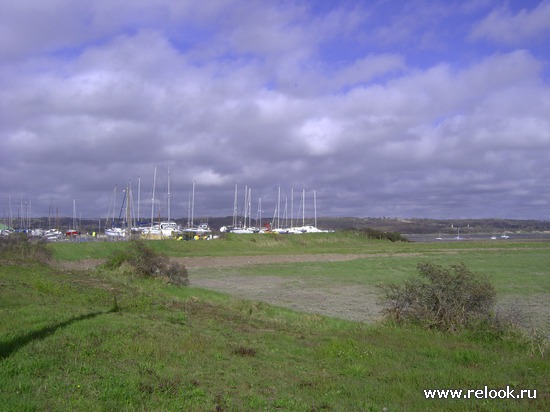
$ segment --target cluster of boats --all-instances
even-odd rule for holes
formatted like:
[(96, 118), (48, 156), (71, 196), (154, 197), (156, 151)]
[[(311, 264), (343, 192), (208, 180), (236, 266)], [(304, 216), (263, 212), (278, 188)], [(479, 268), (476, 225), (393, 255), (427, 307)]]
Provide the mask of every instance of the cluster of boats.
[(0, 236), (8, 236), (16, 234), (25, 234), (28, 236), (39, 238), (43, 238), (46, 240), (55, 240), (63, 238), (65, 235), (60, 231), (56, 229), (48, 229), (46, 230), (38, 228), (36, 229), (19, 230), (9, 229), (5, 229), (0, 231)]
[[(124, 191), (124, 195), (118, 219), (115, 219), (117, 188), (116, 184), (113, 191), (113, 197), (102, 234), (99, 227), (97, 233), (87, 234), (82, 236), (78, 230), (70, 229), (64, 232), (57, 229), (45, 230), (41, 229), (25, 230), (27, 235), (44, 239), (50, 241), (56, 241), (77, 238), (100, 238), (118, 240), (140, 237), (146, 239), (161, 239), (172, 238), (189, 240), (194, 239), (213, 239), (217, 237), (212, 234), (212, 230), (204, 223), (197, 226), (193, 224), (194, 210), (195, 182), (193, 182), (192, 195), (190, 195), (188, 223), (185, 228), (170, 219), (170, 172), (168, 168), (168, 213), (167, 220), (154, 222), (155, 210), (155, 195), (157, 168), (155, 166), (153, 184), (153, 196), (151, 206), (151, 217), (150, 224), (140, 226), (136, 221), (133, 205), (132, 188), (130, 182)], [(288, 221), (287, 200), (285, 200), (284, 208), (281, 207), (281, 191), (279, 187), (276, 207), (272, 222), (262, 226), (261, 207), (261, 197), (258, 201), (258, 214), (255, 220), (259, 227), (252, 226), (251, 209), (251, 201), (252, 195), (251, 188), (245, 186), (244, 213), (238, 213), (238, 189), (236, 184), (235, 191), (233, 221), (231, 226), (221, 226), (220, 233), (248, 234), (261, 233), (295, 234), (331, 232), (317, 228), (316, 194), (313, 190), (315, 218), (315, 225), (305, 225), (305, 190), (302, 190), (300, 209), (302, 217), (301, 221), (302, 225), (292, 225), (299, 220), (292, 218), (293, 212), (294, 191), (291, 192), (290, 225)], [(76, 204), (73, 198), (73, 227), (77, 227), (76, 222)], [(138, 185), (138, 209), (137, 216), (139, 221), (140, 187)], [(9, 235), (13, 230), (9, 229), (1, 231), (1, 235)]]
[(171, 221), (167, 221), (143, 227), (134, 227), (129, 230), (127, 228), (117, 227), (105, 228), (105, 235), (110, 238), (115, 238), (122, 239), (131, 236), (139, 236), (148, 239), (179, 238), (180, 239), (204, 239), (208, 240), (214, 238), (211, 229), (205, 224), (183, 228), (175, 222)]
[(265, 228), (249, 227), (243, 227), (223, 226), (220, 228), (220, 232), (225, 233), (243, 234), (266, 233), (291, 234), (316, 233), (322, 233), (333, 232), (333, 230), (323, 230), (311, 225), (306, 225), (297, 227), (279, 228), (272, 228), (268, 224)]

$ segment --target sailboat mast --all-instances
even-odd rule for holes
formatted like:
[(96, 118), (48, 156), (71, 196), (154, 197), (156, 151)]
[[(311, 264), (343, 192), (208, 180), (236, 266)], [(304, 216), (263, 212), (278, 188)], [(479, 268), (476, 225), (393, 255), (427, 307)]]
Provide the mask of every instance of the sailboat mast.
[(9, 222), (8, 226), (11, 228), (13, 228), (13, 219), (12, 210), (11, 195), (9, 195)]
[(283, 216), (283, 223), (284, 227), (288, 227), (288, 199), (289, 198), (285, 197), (285, 206)]
[(141, 178), (138, 178), (138, 200), (137, 213), (137, 217), (138, 223), (139, 225), (140, 217), (140, 212), (141, 194)]
[(168, 222), (170, 222), (171, 218), (171, 191), (170, 193), (171, 188), (170, 184), (171, 184), (170, 172), (170, 168), (168, 165), (168, 197), (167, 206), (168, 218)]
[(195, 193), (195, 180), (193, 180), (192, 190), (191, 209), (191, 227), (194, 227), (194, 211)]
[(290, 227), (293, 227), (293, 221), (294, 205), (293, 207), (294, 201), (293, 188), (291, 188), (291, 212), (290, 223)]
[(153, 189), (152, 195), (151, 214), (151, 226), (155, 225), (154, 224), (154, 208), (155, 198), (156, 180), (157, 172), (157, 168), (155, 165), (154, 170)]
[(73, 228), (75, 231), (77, 226), (76, 223), (76, 201), (77, 200), (73, 199)]
[(314, 227), (317, 227), (317, 207), (316, 196), (316, 192), (314, 189), (313, 193), (314, 197)]
[(259, 228), (262, 228), (262, 224), (261, 219), (262, 219), (261, 214), (261, 197), (259, 197), (258, 204), (257, 219), (256, 217), (257, 223)]
[(248, 194), (248, 187), (249, 186), (245, 185), (245, 195), (243, 209), (243, 222), (242, 226), (246, 228), (247, 224), (247, 210), (248, 200), (247, 202)]
[(280, 185), (278, 188), (277, 211), (277, 229), (281, 228), (280, 227)]
[(126, 233), (128, 237), (131, 235), (131, 185), (129, 181), (126, 191)]
[(237, 212), (238, 204), (237, 200), (238, 192), (237, 194), (238, 188), (237, 184), (236, 183), (235, 188), (234, 204), (233, 215), (233, 222), (232, 226), (235, 227), (237, 226)]
[(248, 227), (249, 227), (253, 226), (251, 224), (251, 188), (249, 188), (248, 201), (248, 218), (249, 222), (248, 223)]
[(302, 226), (305, 226), (305, 189), (303, 189), (302, 194)]

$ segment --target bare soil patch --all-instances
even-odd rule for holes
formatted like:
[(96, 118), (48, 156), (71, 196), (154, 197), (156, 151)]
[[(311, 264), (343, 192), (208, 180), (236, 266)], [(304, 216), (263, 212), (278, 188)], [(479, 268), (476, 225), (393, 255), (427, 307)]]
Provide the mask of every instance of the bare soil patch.
[(191, 273), (190, 277), (192, 285), (227, 293), (240, 298), (266, 302), (274, 305), (286, 307), (300, 311), (351, 320), (366, 322), (373, 322), (380, 317), (380, 308), (377, 304), (377, 296), (371, 288), (360, 285), (338, 285), (331, 288), (314, 286), (304, 281), (294, 281), (273, 276), (241, 276), (237, 275), (225, 276), (219, 278), (199, 276)]
[[(182, 263), (189, 269), (205, 267), (213, 268), (220, 267), (236, 267), (250, 265), (277, 263), (312, 262), (329, 261), (344, 261), (367, 258), (392, 256), (395, 254), (387, 253), (381, 253), (379, 254), (312, 254), (290, 255), (265, 255), (251, 256), (199, 257), (173, 258), (173, 260)], [(419, 256), (423, 253), (400, 253), (399, 256)]]
[(211, 272), (206, 273), (200, 270), (204, 268), (225, 268), (232, 267), (236, 268), (248, 265), (258, 265), (276, 263), (310, 262), (329, 261), (344, 261), (378, 256), (382, 255), (366, 254), (343, 255), (339, 254), (321, 254), (317, 255), (248, 256), (178, 258), (177, 261), (183, 263), (189, 270), (191, 285), (202, 287), (230, 294), (236, 297), (264, 302), (304, 312), (363, 322), (373, 322), (380, 318), (380, 307), (377, 303), (377, 292), (374, 288), (363, 285), (341, 285), (335, 284), (328, 286), (315, 285), (303, 280), (297, 280), (274, 276), (260, 275), (256, 276), (233, 274), (216, 275)]

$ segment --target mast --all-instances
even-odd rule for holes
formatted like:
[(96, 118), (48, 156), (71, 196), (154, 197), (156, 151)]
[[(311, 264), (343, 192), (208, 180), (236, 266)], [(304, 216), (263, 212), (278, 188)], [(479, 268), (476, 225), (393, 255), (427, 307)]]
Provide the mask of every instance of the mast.
[(157, 172), (157, 168), (155, 165), (154, 170), (153, 190), (152, 195), (151, 214), (151, 228), (154, 224), (154, 206), (155, 198), (156, 180)]
[(262, 227), (262, 223), (261, 220), (262, 219), (261, 214), (261, 198), (260, 196), (258, 202), (258, 207), (257, 216), (256, 218), (258, 226), (261, 230)]
[(247, 226), (247, 217), (248, 209), (247, 211), (248, 203), (248, 199), (247, 201), (248, 195), (248, 187), (249, 186), (245, 185), (245, 195), (243, 209), (243, 225), (242, 225), (245, 229)]
[(140, 212), (141, 194), (141, 178), (138, 178), (138, 199), (137, 216), (138, 223), (139, 225), (140, 217)]
[(293, 222), (294, 206), (293, 207), (294, 201), (293, 188), (291, 188), (291, 212), (290, 223), (290, 227), (293, 227)]
[(75, 231), (77, 226), (76, 223), (76, 201), (77, 200), (73, 199), (73, 228)]
[(129, 238), (131, 234), (131, 185), (129, 181), (126, 191), (126, 234)]
[(288, 197), (285, 197), (285, 204), (283, 216), (283, 223), (284, 227), (288, 227)]
[(317, 207), (316, 196), (316, 192), (314, 189), (313, 193), (314, 197), (314, 226), (317, 227)]
[(195, 180), (193, 180), (192, 190), (191, 207), (191, 218), (190, 227), (194, 227), (194, 211), (195, 193)]
[(248, 227), (249, 227), (253, 226), (251, 224), (251, 188), (249, 188), (248, 201)]
[(235, 227), (237, 226), (237, 210), (238, 206), (237, 199), (237, 192), (238, 188), (236, 183), (235, 188), (234, 204), (233, 215), (233, 222), (232, 226)]
[(278, 188), (277, 209), (277, 229), (281, 228), (280, 227), (280, 196), (281, 194), (280, 189), (280, 185)]
[(12, 210), (11, 195), (9, 195), (9, 222), (8, 226), (13, 229), (13, 219)]
[(170, 183), (170, 168), (168, 165), (168, 193), (167, 208), (168, 218), (168, 222), (170, 222), (171, 218), (171, 202)]
[(303, 187), (302, 196), (302, 226), (305, 226), (305, 190)]

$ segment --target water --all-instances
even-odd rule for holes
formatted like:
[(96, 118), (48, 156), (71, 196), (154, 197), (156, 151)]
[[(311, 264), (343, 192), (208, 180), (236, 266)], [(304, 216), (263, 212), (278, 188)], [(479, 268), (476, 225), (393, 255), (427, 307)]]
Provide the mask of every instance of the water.
[[(507, 238), (501, 238), (502, 234), (471, 234), (465, 233), (460, 235), (460, 239), (457, 239), (456, 233), (454, 234), (404, 234), (403, 236), (412, 241), (417, 242), (445, 242), (476, 241), (503, 242), (516, 240), (537, 241), (550, 241), (550, 233), (506, 233)], [(440, 240), (436, 239), (439, 237), (443, 238)], [(491, 239), (492, 237), (496, 237), (496, 239)]]

